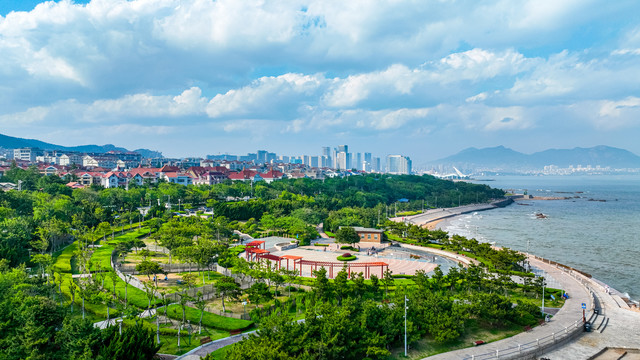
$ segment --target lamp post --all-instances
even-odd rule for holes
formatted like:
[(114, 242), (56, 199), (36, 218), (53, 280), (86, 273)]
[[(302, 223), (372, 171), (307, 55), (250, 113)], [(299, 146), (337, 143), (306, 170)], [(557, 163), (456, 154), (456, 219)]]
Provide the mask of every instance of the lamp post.
[(119, 335), (122, 335), (122, 324), (123, 320), (124, 319), (120, 318), (118, 320), (117, 318), (117, 322), (119, 327)]
[(405, 294), (404, 308), (405, 312), (404, 316), (405, 324), (404, 345), (404, 355), (406, 358), (407, 354), (407, 308), (408, 310), (407, 303), (408, 300)]

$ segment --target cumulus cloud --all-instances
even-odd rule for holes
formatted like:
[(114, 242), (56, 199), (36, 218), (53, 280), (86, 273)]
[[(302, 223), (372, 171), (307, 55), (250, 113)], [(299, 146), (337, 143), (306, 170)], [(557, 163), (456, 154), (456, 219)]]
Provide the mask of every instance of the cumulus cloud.
[[(456, 138), (473, 139), (476, 134), (527, 133), (578, 124), (585, 128), (610, 131), (636, 126), (640, 71), (640, 27), (633, 16), (640, 5), (623, 2), (610, 7), (596, 1), (488, 1), (388, 0), (372, 5), (366, 1), (298, 0), (284, 2), (253, 0), (94, 0), (83, 6), (64, 0), (40, 4), (32, 12), (16, 12), (0, 18), (0, 126), (27, 134), (73, 128), (78, 137), (98, 131), (105, 136), (123, 137), (127, 131), (157, 136), (168, 136), (187, 124), (197, 126), (202, 136), (249, 134), (256, 137), (284, 139), (294, 133), (297, 138), (321, 142), (315, 134), (350, 136), (402, 135), (441, 136), (446, 131), (456, 132)], [(610, 23), (622, 24), (617, 33), (609, 32)], [(592, 33), (583, 34), (586, 23)]]
[(312, 100), (320, 88), (326, 84), (326, 80), (321, 75), (306, 75), (289, 73), (275, 77), (263, 77), (242, 88), (229, 90), (224, 94), (217, 94), (208, 104), (206, 110), (208, 115), (213, 118), (228, 116), (234, 117), (249, 115), (255, 117), (269, 117), (294, 110), (302, 103)]

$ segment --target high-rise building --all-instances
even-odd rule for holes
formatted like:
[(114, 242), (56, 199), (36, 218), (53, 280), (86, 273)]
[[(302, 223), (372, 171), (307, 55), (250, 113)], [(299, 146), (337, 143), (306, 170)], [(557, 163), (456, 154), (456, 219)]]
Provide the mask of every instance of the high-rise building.
[(381, 172), (381, 162), (380, 157), (376, 157), (372, 159), (372, 171), (379, 172)]
[(268, 151), (264, 150), (258, 150), (256, 154), (256, 163), (265, 163), (266, 161)]
[(351, 155), (348, 151), (348, 145), (339, 145), (335, 152), (335, 165), (334, 163), (335, 168), (343, 170), (350, 169), (351, 163)]
[(331, 148), (329, 147), (322, 147), (322, 156), (326, 158), (325, 160), (322, 160), (323, 164), (322, 166), (324, 166), (328, 167), (332, 166), (332, 159)]
[(386, 172), (392, 174), (410, 174), (412, 170), (411, 167), (411, 162), (410, 158), (405, 156), (399, 155), (387, 155), (387, 165)]
[(359, 151), (356, 155), (356, 162), (354, 167), (358, 170), (364, 170), (363, 165), (362, 153), (359, 153)]

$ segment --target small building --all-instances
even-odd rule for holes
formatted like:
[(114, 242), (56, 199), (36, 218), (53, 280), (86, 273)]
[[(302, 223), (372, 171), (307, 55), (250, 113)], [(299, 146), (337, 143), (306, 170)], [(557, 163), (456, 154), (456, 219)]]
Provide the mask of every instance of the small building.
[(371, 228), (358, 227), (354, 227), (354, 229), (360, 238), (360, 242), (373, 242), (382, 243), (384, 236), (384, 231), (379, 229)]

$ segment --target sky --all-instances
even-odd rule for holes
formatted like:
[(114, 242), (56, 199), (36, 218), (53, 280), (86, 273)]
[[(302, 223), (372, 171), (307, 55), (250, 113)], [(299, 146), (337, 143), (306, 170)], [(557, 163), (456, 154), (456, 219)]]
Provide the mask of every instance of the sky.
[(542, 0), (460, 0), (320, 1), (216, 0), (134, 0), (50, 1), (0, 0), (0, 134), (36, 139), (62, 145), (113, 144), (131, 149), (142, 148), (158, 150), (171, 157), (200, 156), (225, 153), (242, 154), (262, 149), (285, 155), (320, 155), (322, 146), (349, 145), (350, 151), (411, 156), (414, 166), (450, 155), (469, 147), (481, 148), (502, 145), (527, 154), (547, 149), (609, 145), (640, 153), (640, 1)]

